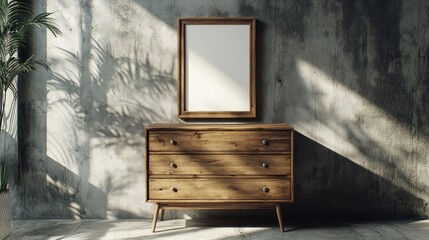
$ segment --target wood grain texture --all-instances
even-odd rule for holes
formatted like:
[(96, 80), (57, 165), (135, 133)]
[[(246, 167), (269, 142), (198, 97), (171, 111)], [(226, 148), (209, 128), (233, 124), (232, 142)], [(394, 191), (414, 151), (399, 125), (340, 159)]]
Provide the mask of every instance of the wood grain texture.
[(293, 130), (293, 127), (289, 125), (284, 123), (278, 124), (182, 124), (160, 123), (152, 124), (146, 127), (147, 130), (163, 130), (168, 131), (183, 130), (206, 131), (204, 130), (219, 131), (241, 131), (245, 130), (258, 131), (281, 130)]
[(281, 210), (280, 204), (276, 204), (276, 212), (277, 216), (280, 229), (281, 232), (284, 232), (284, 228), (282, 215)]
[(272, 209), (276, 207), (277, 203), (266, 202), (250, 203), (225, 203), (221, 204), (217, 203), (197, 202), (195, 203), (163, 203), (162, 206), (163, 209), (190, 209), (188, 208), (197, 209)]
[(294, 155), (295, 157), (294, 150), (294, 138), (295, 134), (293, 130), (291, 132), (291, 201), (294, 202), (294, 169)]
[(176, 155), (161, 155), (151, 154), (149, 157), (149, 174), (152, 175), (160, 174), (173, 175), (256, 175), (260, 176), (273, 175), (291, 175), (291, 158), (290, 154), (276, 155)]
[(294, 201), (293, 178), (293, 161), (294, 157), (293, 146), (294, 135), (292, 127), (286, 124), (156, 124), (148, 126), (145, 130), (146, 142), (146, 165), (147, 201), (159, 204), (161, 211), (161, 219), (165, 209), (183, 208), (206, 209), (235, 209), (246, 208), (275, 209), (281, 230), (283, 225), (279, 203), (290, 203)]
[[(211, 200), (215, 199), (234, 200), (250, 199), (269, 200), (290, 199), (291, 184), (290, 179), (271, 179), (236, 179), (232, 181), (229, 179), (149, 179), (149, 185), (150, 199), (162, 201), (166, 199), (179, 200), (187, 199), (200, 200)], [(268, 188), (268, 192), (263, 191), (264, 186)]]
[(157, 222), (159, 210), (160, 208), (160, 204), (157, 203), (155, 206), (154, 211), (152, 225), (152, 232), (155, 232)]
[[(192, 152), (209, 152), (214, 151), (237, 152), (249, 151), (256, 152), (290, 152), (291, 148), (291, 135), (290, 131), (153, 131), (149, 137), (149, 151), (153, 152), (162, 151), (174, 151), (187, 153)], [(267, 144), (263, 144), (263, 141), (267, 141)]]
[(168, 203), (174, 205), (180, 203), (193, 203), (197, 204), (202, 203), (215, 203), (219, 205), (220, 206), (225, 203), (235, 203), (239, 204), (256, 203), (258, 204), (263, 203), (292, 203), (294, 202), (289, 199), (268, 199), (264, 200), (256, 199), (243, 199), (239, 200), (233, 199), (230, 200), (226, 199), (202, 200), (188, 199), (179, 200), (175, 199), (166, 199), (162, 200), (156, 199), (150, 199), (146, 202), (151, 203), (160, 203), (164, 204)]
[(232, 181), (235, 179), (241, 178), (250, 179), (264, 179), (262, 178), (279, 179), (290, 178), (290, 176), (276, 175), (271, 175), (267, 176), (261, 175), (169, 175), (163, 175), (159, 174), (161, 175), (149, 175), (151, 180), (152, 179), (178, 179), (176, 178), (185, 179), (217, 179), (221, 178), (225, 179), (229, 179)]
[(148, 173), (149, 167), (149, 146), (148, 135), (149, 137), (149, 129), (147, 128), (144, 129), (145, 139), (145, 163), (144, 168), (145, 166), (145, 172), (144, 183), (146, 187), (145, 190), (145, 197), (144, 195), (145, 201), (147, 201), (149, 200), (148, 195), (149, 197), (149, 191), (148, 187), (149, 177)]

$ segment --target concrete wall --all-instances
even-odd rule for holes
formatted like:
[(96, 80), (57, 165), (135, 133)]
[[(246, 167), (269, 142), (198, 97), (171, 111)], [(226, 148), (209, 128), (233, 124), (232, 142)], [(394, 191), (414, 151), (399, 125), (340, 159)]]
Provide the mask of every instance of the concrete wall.
[[(429, 93), (428, 89), (429, 53), (429, 1), (404, 1), (347, 0), (225, 1), (54, 0), (33, 0), (35, 11), (53, 11), (64, 36), (56, 38), (48, 34), (36, 34), (33, 49), (37, 56), (48, 59), (53, 73), (37, 72), (22, 83), (20, 90), (20, 157), (22, 182), (13, 187), (17, 197), (14, 209), (15, 218), (150, 218), (154, 207), (144, 202), (144, 126), (158, 122), (181, 122), (176, 116), (176, 64), (177, 51), (176, 18), (182, 16), (252, 16), (257, 18), (257, 86), (258, 118), (254, 121), (264, 123), (287, 122), (296, 128), (295, 154), (296, 203), (285, 206), (286, 218), (323, 216), (344, 217), (367, 217), (428, 216), (429, 188), (428, 147), (429, 139)], [(183, 216), (206, 217), (209, 212), (169, 212), (167, 217)], [(237, 211), (233, 215), (253, 213)], [(210, 212), (214, 215), (228, 214), (223, 212)]]

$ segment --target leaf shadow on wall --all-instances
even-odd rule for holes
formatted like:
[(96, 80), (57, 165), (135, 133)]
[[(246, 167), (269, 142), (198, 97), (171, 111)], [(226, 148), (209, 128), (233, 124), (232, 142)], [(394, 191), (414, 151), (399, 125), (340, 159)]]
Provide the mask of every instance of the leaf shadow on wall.
[[(142, 51), (136, 45), (130, 56), (116, 57), (109, 43), (102, 44), (92, 40), (90, 62), (87, 68), (78, 54), (62, 49), (62, 56), (52, 61), (52, 65), (62, 64), (66, 67), (60, 72), (55, 72), (47, 82), (47, 131), (46, 156), (43, 161), (36, 164), (29, 162), (25, 176), (27, 184), (25, 188), (25, 217), (42, 216), (49, 218), (130, 218), (147, 217), (147, 209), (140, 208), (136, 210), (135, 206), (144, 202), (144, 191), (135, 190), (143, 187), (144, 157), (144, 133), (143, 129), (148, 123), (164, 121), (167, 114), (162, 107), (154, 108), (161, 97), (175, 90), (175, 82), (172, 76), (174, 67), (168, 72), (158, 71), (151, 63), (148, 56), (142, 61), (140, 55)], [(132, 201), (124, 205), (120, 199), (126, 197)]]

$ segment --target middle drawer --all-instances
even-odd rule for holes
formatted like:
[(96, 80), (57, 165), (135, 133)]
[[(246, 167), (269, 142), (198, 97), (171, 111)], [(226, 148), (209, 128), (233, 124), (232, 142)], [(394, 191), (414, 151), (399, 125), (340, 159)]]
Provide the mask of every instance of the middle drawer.
[(182, 174), (195, 175), (291, 175), (291, 159), (290, 154), (276, 155), (197, 155), (189, 155), (149, 154), (149, 175), (178, 175)]

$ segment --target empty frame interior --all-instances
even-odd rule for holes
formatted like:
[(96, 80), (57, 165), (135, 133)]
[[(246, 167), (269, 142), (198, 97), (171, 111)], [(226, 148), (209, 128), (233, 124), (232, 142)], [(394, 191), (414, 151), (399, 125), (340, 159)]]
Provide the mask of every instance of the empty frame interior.
[(255, 18), (179, 18), (179, 117), (184, 118), (252, 118), (256, 117), (255, 99)]

